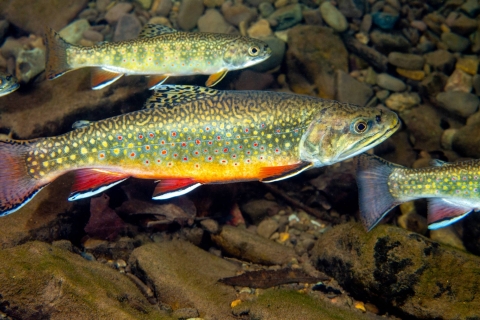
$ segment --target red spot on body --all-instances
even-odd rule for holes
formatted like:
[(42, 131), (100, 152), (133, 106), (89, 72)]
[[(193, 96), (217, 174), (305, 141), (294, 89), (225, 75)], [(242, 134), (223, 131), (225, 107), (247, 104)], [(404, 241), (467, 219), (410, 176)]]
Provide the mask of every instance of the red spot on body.
[(138, 137), (139, 139), (143, 139), (145, 137), (141, 134), (139, 134)]
[(154, 138), (155, 134), (154, 136), (154, 133), (149, 133), (149, 137), (152, 138)]
[(244, 133), (246, 133), (250, 132), (249, 131), (248, 127), (247, 129), (246, 127), (244, 131), (246, 132)]
[(219, 151), (220, 150), (216, 149), (215, 148), (214, 153), (218, 153)]
[(172, 137), (176, 137), (177, 136), (177, 132), (173, 131), (172, 130), (171, 135)]
[(145, 160), (145, 163), (148, 164), (149, 164), (149, 160)]
[(265, 128), (265, 124), (263, 122), (261, 125), (261, 128)]
[(195, 142), (198, 146), (201, 142), (199, 139), (196, 139)]
[(182, 142), (181, 145), (182, 147), (186, 147), (187, 143), (186, 145), (186, 142)]
[(240, 145), (239, 148), (240, 149), (242, 149), (244, 147)]
[(133, 151), (130, 155), (131, 157), (135, 157), (135, 153)]
[(208, 141), (208, 144), (211, 145), (214, 143), (212, 141)]
[(168, 154), (167, 153), (167, 150), (162, 150), (161, 154), (164, 155)]
[(237, 156), (234, 154), (232, 156), (233, 159), (236, 159)]
[(103, 154), (102, 152), (99, 156), (101, 157), (99, 158), (104, 158), (105, 156), (104, 152)]
[(454, 177), (451, 178), (452, 181), (456, 181), (456, 178)]
[(183, 161), (188, 161), (188, 159), (189, 158), (185, 157), (184, 156)]
[(258, 147), (258, 143), (256, 141), (253, 145), (254, 147)]
[(195, 151), (194, 154), (197, 155), (200, 153), (197, 151)]
[(148, 145), (146, 145), (145, 148), (147, 151), (150, 150), (150, 146)]
[(158, 158), (157, 163), (161, 163), (161, 160), (159, 159)]
[(179, 155), (175, 153), (175, 154), (172, 155), (175, 157), (177, 157)]
[(228, 148), (224, 148), (223, 151), (225, 153), (229, 152), (228, 151)]
[(164, 145), (165, 143), (164, 139), (163, 141), (162, 139), (161, 144)]
[(212, 157), (210, 155), (207, 159), (209, 160), (207, 161), (211, 161), (212, 159)]
[(276, 133), (280, 133), (282, 131), (280, 129), (276, 129)]
[(251, 153), (251, 151), (247, 151), (247, 154), (250, 155)]
[(211, 129), (208, 127), (206, 127), (205, 130), (208, 131)]
[(227, 161), (223, 159), (220, 161), (223, 163), (227, 163)]
[(122, 139), (123, 141), (123, 137), (120, 135), (116, 138), (121, 141)]
[(217, 136), (217, 140), (221, 140), (221, 136)]

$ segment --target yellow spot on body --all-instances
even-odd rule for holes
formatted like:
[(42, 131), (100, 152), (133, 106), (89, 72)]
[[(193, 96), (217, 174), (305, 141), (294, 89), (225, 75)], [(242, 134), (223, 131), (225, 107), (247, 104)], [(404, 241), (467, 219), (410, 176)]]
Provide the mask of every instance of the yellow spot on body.
[(62, 162), (62, 158), (59, 158), (55, 161), (59, 164), (63, 163)]
[(87, 154), (88, 152), (86, 148), (81, 148), (81, 154)]
[(76, 159), (76, 155), (71, 155), (70, 158), (71, 160), (75, 160)]
[(33, 161), (31, 164), (34, 166), (36, 166), (38, 164), (37, 161)]
[(34, 173), (36, 171), (34, 169), (30, 169), (30, 173)]
[(94, 162), (94, 158), (93, 157), (89, 157), (88, 159), (88, 163), (93, 163)]
[(108, 143), (105, 141), (103, 141), (102, 144), (103, 147), (108, 147)]

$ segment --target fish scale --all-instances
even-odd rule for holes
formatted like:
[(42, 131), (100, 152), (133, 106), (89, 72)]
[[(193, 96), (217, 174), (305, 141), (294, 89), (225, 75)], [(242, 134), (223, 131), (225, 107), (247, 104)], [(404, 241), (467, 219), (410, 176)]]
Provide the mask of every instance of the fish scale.
[(130, 177), (160, 180), (154, 191), (153, 199), (165, 199), (187, 193), (202, 184), (247, 181), (272, 182), (290, 177), (310, 168), (332, 164), (351, 157), (382, 142), (398, 129), (400, 123), (396, 114), (388, 109), (363, 107), (311, 97), (279, 92), (251, 91), (224, 91), (192, 86), (161, 86), (145, 104), (146, 109), (95, 122), (80, 121), (74, 124), (75, 130), (60, 136), (36, 139), (31, 141), (0, 141), (0, 180), (4, 182), (0, 186), (0, 215), (9, 214), (22, 206), (46, 185), (66, 172), (75, 171), (76, 177), (69, 200), (74, 200), (94, 195)]

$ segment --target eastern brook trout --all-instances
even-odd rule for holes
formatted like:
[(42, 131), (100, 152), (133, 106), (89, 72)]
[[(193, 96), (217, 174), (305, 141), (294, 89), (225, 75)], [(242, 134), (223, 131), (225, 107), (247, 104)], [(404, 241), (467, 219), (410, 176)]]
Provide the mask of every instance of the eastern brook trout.
[(245, 181), (257, 181), (270, 182), (290, 177), (310, 168), (333, 164), (354, 156), (382, 142), (397, 130), (400, 124), (399, 119), (394, 112), (383, 108), (364, 107), (287, 93), (256, 91), (224, 91), (192, 86), (165, 86), (155, 92), (146, 105), (146, 109), (91, 123), (85, 123), (79, 128), (63, 135), (29, 141), (7, 140), (0, 143), (0, 215), (6, 215), (16, 210), (28, 201), (42, 188), (59, 176), (69, 171), (76, 170), (76, 179), (69, 201), (94, 195), (130, 177), (160, 180), (153, 194), (153, 199), (165, 199), (183, 194), (203, 184)]
[(148, 81), (149, 88), (153, 88), (160, 85), (170, 76), (179, 76), (203, 74), (210, 75), (205, 85), (212, 86), (221, 81), (228, 71), (242, 69), (260, 63), (271, 56), (271, 50), (264, 41), (237, 35), (209, 33), (179, 32), (167, 26), (146, 24), (138, 39), (115, 42), (107, 42), (89, 47), (84, 47), (68, 43), (64, 40), (52, 29), (47, 29), (45, 41), (47, 47), (46, 68), (47, 78), (51, 80), (60, 76), (67, 72), (84, 67), (98, 67), (92, 70), (92, 89), (101, 89), (117, 80), (125, 74), (130, 75), (151, 75)]
[(404, 202), (422, 198), (428, 198), (428, 208), (427, 221), (429, 229), (436, 229), (447, 226), (459, 220), (471, 212), (480, 210), (480, 160), (471, 160), (452, 163), (448, 163), (438, 160), (433, 161), (434, 166), (424, 168), (412, 169), (394, 164), (375, 156), (364, 154), (357, 158), (357, 182), (359, 187), (360, 211), (363, 222), (367, 230), (371, 230), (391, 209)]

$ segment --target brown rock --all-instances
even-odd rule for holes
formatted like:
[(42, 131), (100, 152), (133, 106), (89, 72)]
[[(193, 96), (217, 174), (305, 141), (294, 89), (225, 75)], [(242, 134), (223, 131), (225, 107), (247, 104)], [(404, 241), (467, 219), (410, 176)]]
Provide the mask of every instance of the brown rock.
[(401, 117), (408, 129), (415, 138), (415, 143), (414, 145), (416, 149), (431, 151), (440, 150), (440, 138), (443, 132), (441, 125), (443, 115), (440, 111), (430, 105), (423, 104), (419, 106), (405, 111), (401, 113)]
[(295, 85), (297, 83), (311, 84), (318, 92), (318, 96), (332, 100), (335, 96), (335, 71), (340, 70), (348, 72), (348, 54), (341, 39), (328, 28), (316, 26), (297, 26), (289, 30), (288, 37), (287, 66), (287, 75), (290, 80), (292, 90), (298, 93), (309, 93), (300, 91)]
[(182, 0), (180, 6), (177, 21), (180, 29), (185, 30), (190, 30), (194, 28), (197, 24), (198, 20), (204, 11), (204, 5), (202, 0)]
[(242, 4), (234, 4), (229, 0), (222, 5), (221, 10), (223, 14), (226, 21), (233, 25), (238, 27), (241, 22), (245, 21), (248, 23), (253, 20), (257, 17), (256, 11)]
[(269, 265), (279, 265), (288, 263), (295, 257), (295, 253), (293, 249), (264, 238), (258, 235), (249, 232), (244, 229), (226, 225), (218, 235), (211, 235), (213, 241), (227, 254), (235, 257), (239, 259), (255, 263)]
[(5, 14), (8, 21), (19, 28), (28, 32), (43, 36), (44, 31), (46, 26), (53, 28), (55, 30), (59, 30), (66, 26), (87, 4), (88, 0), (45, 0), (41, 1), (35, 0), (11, 0)]
[(236, 265), (202, 250), (187, 242), (181, 241), (170, 241), (156, 244), (150, 244), (142, 246), (134, 250), (129, 260), (129, 264), (132, 269), (132, 273), (137, 275), (153, 288), (156, 295), (161, 302), (173, 306), (177, 309), (184, 308), (196, 308), (203, 318), (216, 319), (231, 319), (230, 303), (237, 298), (235, 288), (216, 282), (221, 278), (235, 276), (237, 269)]
[(423, 319), (431, 318), (454, 319), (464, 319), (476, 317), (480, 308), (480, 298), (473, 293), (480, 284), (479, 270), (480, 258), (470, 254), (437, 243), (420, 235), (392, 226), (380, 225), (367, 234), (362, 226), (356, 223), (348, 223), (333, 228), (322, 235), (311, 252), (316, 268), (334, 278), (342, 286), (347, 287), (355, 294), (368, 301), (376, 301), (391, 314), (402, 313), (402, 318), (409, 317)]
[(448, 74), (450, 74), (454, 67), (456, 59), (452, 54), (445, 50), (438, 50), (433, 52), (432, 52), (425, 55), (426, 63), (433, 67), (434, 70), (442, 72)]

